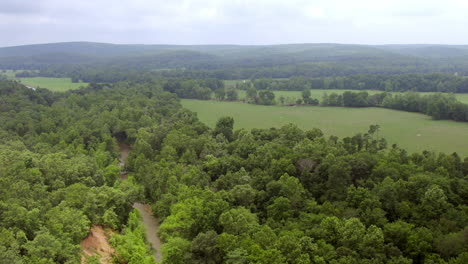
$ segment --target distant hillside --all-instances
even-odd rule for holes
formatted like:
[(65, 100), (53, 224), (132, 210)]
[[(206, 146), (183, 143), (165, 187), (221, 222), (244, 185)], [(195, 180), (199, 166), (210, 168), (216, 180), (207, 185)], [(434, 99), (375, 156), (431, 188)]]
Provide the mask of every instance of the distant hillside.
[(117, 69), (121, 71), (142, 71), (179, 69), (195, 71), (217, 71), (204, 74), (211, 77), (228, 78), (273, 77), (279, 78), (299, 75), (308, 76), (337, 76), (366, 73), (377, 74), (424, 73), (437, 72), (468, 75), (468, 46), (432, 45), (376, 45), (312, 44), (296, 44), (253, 46), (231, 45), (126, 45), (85, 42), (70, 42), (30, 45), (0, 48), (0, 69), (40, 69), (50, 75), (52, 71), (60, 72), (60, 76), (92, 69)]
[(427, 58), (441, 58), (464, 57), (468, 57), (468, 45), (464, 46), (458, 45), (387, 45), (385, 46), (381, 46), (382, 49), (404, 55), (410, 55)]
[(91, 55), (96, 55), (100, 56), (105, 55), (118, 55), (135, 52), (140, 52), (146, 50), (149, 46), (141, 45), (121, 45), (101, 43), (83, 42), (69, 42), (67, 43), (60, 43), (40, 44), (8, 47), (0, 48), (0, 56), (17, 57), (45, 55), (47, 54), (56, 53)]
[(215, 52), (219, 51), (235, 49), (235, 50), (244, 48), (243, 46), (229, 45), (154, 45), (132, 44), (113, 44), (89, 42), (66, 42), (62, 43), (56, 43), (40, 44), (6, 47), (0, 48), (0, 57), (25, 56), (34, 56), (55, 53), (69, 53), (86, 55), (105, 56), (115, 56), (148, 53), (157, 53), (166, 51), (181, 50), (204, 51), (211, 51)]

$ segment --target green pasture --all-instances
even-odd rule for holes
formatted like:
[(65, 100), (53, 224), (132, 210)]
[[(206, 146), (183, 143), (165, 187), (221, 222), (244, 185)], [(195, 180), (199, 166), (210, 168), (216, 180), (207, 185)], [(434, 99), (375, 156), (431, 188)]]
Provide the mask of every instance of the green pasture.
[(335, 135), (340, 137), (351, 136), (360, 132), (366, 132), (370, 124), (379, 124), (381, 128), (379, 135), (385, 137), (390, 145), (395, 143), (411, 152), (420, 152), (424, 150), (451, 153), (456, 152), (464, 156), (468, 156), (468, 124), (451, 121), (435, 121), (426, 115), (380, 108), (354, 108), (332, 107), (296, 106), (291, 107), (285, 106), (266, 106), (247, 104), (239, 102), (229, 102), (192, 100), (184, 99), (181, 105), (197, 113), (200, 120), (213, 127), (218, 119), (223, 116), (233, 116), (236, 129), (244, 128), (248, 129), (278, 127), (290, 123), (296, 124), (303, 129), (319, 128), (327, 135)]
[(19, 78), (19, 79), (22, 84), (27, 85), (33, 87), (37, 87), (44, 88), (48, 89), (52, 91), (61, 92), (73, 89), (77, 89), (83, 86), (87, 86), (87, 83), (73, 83), (70, 78), (59, 78), (39, 77), (35, 77), (31, 78)]

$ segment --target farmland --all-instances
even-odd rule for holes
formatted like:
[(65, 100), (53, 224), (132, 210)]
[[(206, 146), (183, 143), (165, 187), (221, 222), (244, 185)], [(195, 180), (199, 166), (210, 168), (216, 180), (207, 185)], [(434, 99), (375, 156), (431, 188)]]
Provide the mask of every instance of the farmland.
[(38, 77), (35, 77), (31, 78), (21, 78), (19, 79), (21, 83), (28, 86), (44, 88), (57, 92), (61, 92), (73, 89), (77, 89), (82, 86), (86, 86), (88, 84), (84, 83), (73, 83), (70, 78), (58, 78)]
[(300, 107), (266, 106), (254, 105), (235, 102), (203, 101), (182, 99), (182, 105), (187, 108), (197, 113), (201, 121), (213, 127), (220, 116), (231, 116), (235, 119), (235, 129), (243, 129), (279, 127), (289, 123), (293, 123), (304, 129), (319, 128), (327, 135), (336, 135), (340, 137), (351, 136), (357, 133), (367, 131), (370, 124), (379, 124), (381, 128), (380, 136), (385, 137), (389, 144), (396, 143), (412, 152), (419, 152), (425, 150), (450, 153), (455, 152), (468, 157), (468, 143), (465, 139), (468, 134), (468, 124), (449, 121), (433, 121), (427, 115), (379, 108), (353, 108), (331, 107), (318, 107), (308, 106)]

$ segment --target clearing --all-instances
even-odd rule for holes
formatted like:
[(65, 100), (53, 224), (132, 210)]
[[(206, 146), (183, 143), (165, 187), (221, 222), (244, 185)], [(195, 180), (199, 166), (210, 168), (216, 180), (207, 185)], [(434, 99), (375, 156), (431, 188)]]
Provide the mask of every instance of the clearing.
[(49, 90), (57, 92), (63, 92), (68, 90), (77, 89), (83, 86), (87, 86), (87, 83), (73, 83), (70, 78), (59, 78), (39, 77), (35, 77), (31, 78), (19, 78), (19, 80), (22, 84), (33, 87), (37, 88), (37, 87), (49, 89)]

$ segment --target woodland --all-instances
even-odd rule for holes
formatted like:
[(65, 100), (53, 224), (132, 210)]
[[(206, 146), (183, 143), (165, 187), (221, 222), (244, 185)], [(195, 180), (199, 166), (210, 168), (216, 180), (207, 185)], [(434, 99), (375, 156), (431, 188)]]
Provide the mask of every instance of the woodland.
[[(30, 90), (16, 81), (2, 80), (0, 86), (0, 257), (3, 263), (79, 263), (81, 256), (80, 241), (87, 236), (91, 226), (98, 225), (114, 231), (110, 242), (115, 251), (113, 262), (124, 264), (154, 263), (138, 212), (131, 207), (134, 202), (148, 203), (161, 224), (158, 234), (162, 241), (162, 263), (265, 263), (441, 263), (460, 264), (468, 262), (468, 158), (454, 153), (410, 153), (380, 137), (378, 123), (361, 133), (342, 138), (323, 134), (319, 128), (304, 131), (292, 124), (270, 129), (234, 129), (235, 120), (228, 116), (220, 118), (215, 127), (211, 128), (199, 121), (196, 114), (181, 107), (179, 97), (182, 93), (176, 82), (149, 80), (96, 84), (63, 93), (54, 93), (44, 89)], [(384, 96), (381, 103), (391, 108), (416, 107), (405, 110), (425, 112), (436, 118), (453, 118), (429, 110), (428, 105), (442, 106), (451, 99), (441, 96), (392, 96)], [(342, 94), (340, 103), (344, 106), (361, 106), (362, 101), (370, 104), (384, 95), (372, 97), (360, 92)], [(118, 142), (133, 146), (125, 166), (129, 180), (120, 180)], [(203, 80), (205, 84), (198, 87), (211, 92), (221, 87), (220, 82)], [(331, 94), (320, 104), (331, 105)], [(202, 80), (191, 80), (193, 90)], [(85, 263), (99, 263), (96, 258), (88, 258)]]

